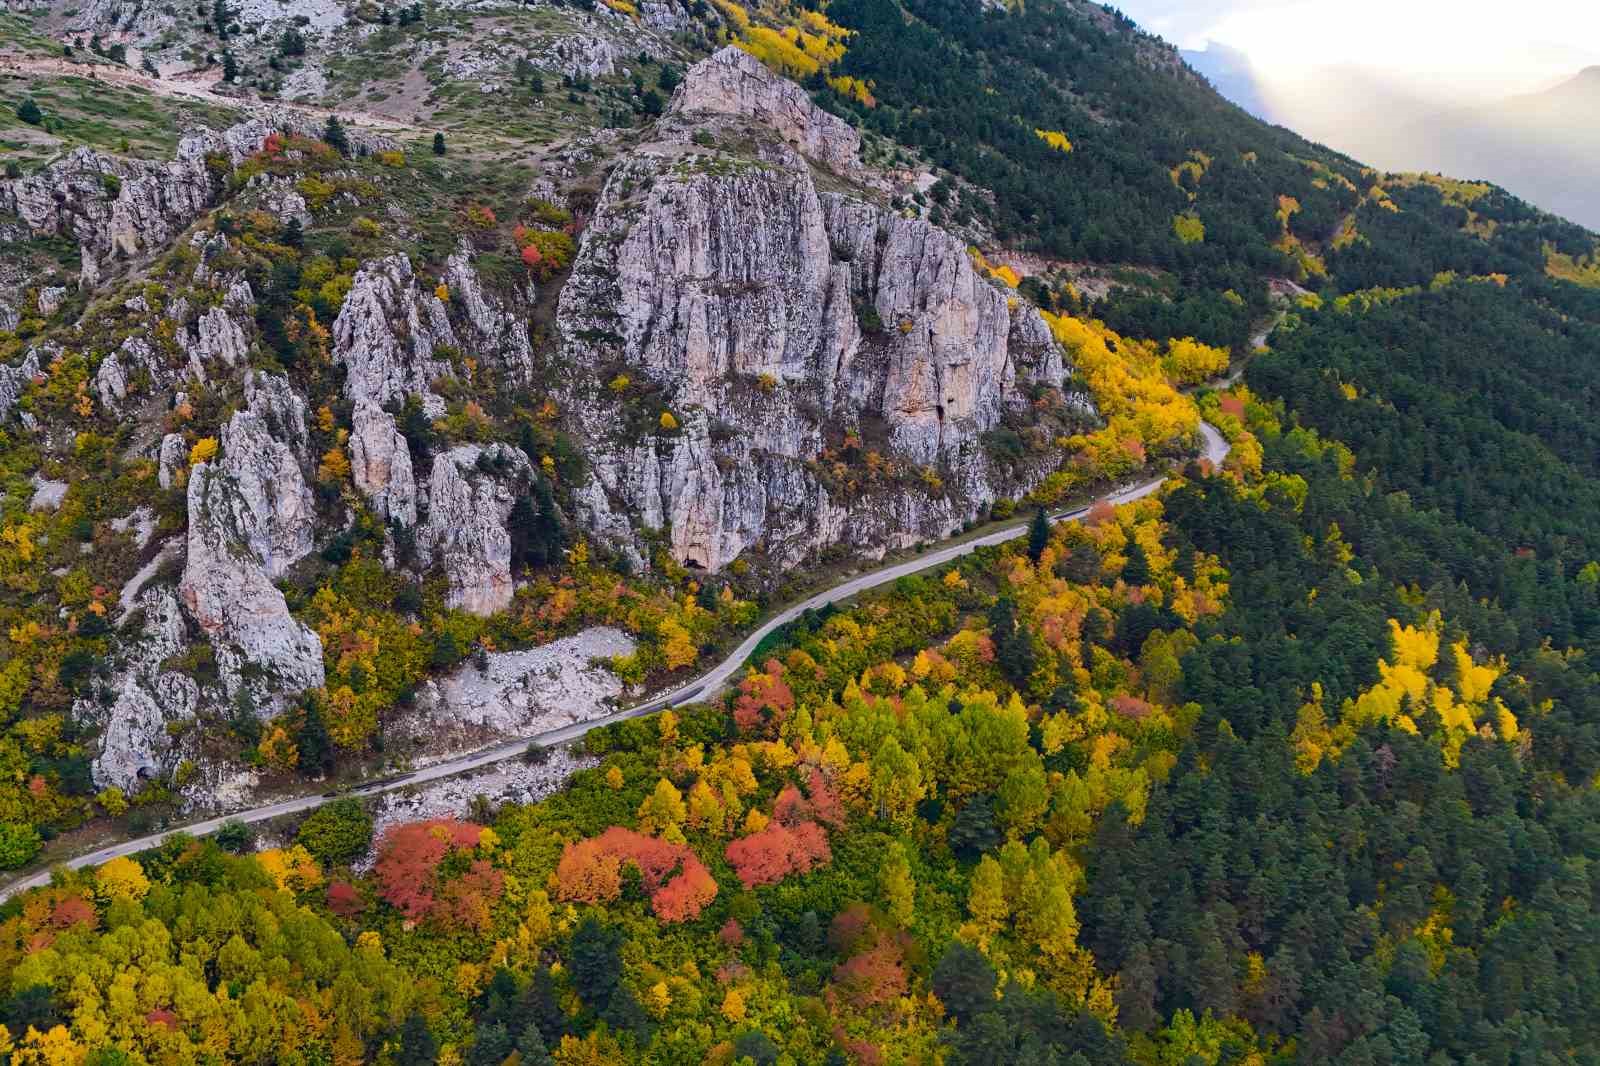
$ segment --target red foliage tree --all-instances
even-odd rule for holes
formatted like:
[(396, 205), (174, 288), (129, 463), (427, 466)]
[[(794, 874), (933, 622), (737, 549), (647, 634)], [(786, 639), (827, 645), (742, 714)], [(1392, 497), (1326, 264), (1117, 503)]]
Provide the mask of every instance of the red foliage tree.
[(558, 897), (564, 900), (595, 903), (617, 899), (621, 889), (621, 861), (619, 856), (605, 850), (598, 838), (568, 844), (564, 849), (556, 870)]
[(1113, 709), (1119, 714), (1125, 717), (1136, 720), (1142, 720), (1150, 715), (1153, 711), (1152, 705), (1143, 700), (1131, 695), (1123, 694), (1113, 697), (1111, 701)]
[(831, 860), (831, 853), (825, 833), (815, 822), (807, 821), (791, 827), (775, 821), (761, 831), (731, 842), (724, 853), (747, 889), (776, 883), (791, 873), (804, 873)]
[(437, 868), (450, 853), (476, 848), (483, 832), (482, 827), (452, 818), (441, 818), (399, 826), (387, 833), (383, 839), (374, 873), (381, 898), (413, 920), (423, 919), (433, 913), (437, 903)]
[(884, 941), (867, 951), (857, 954), (838, 966), (834, 974), (834, 989), (843, 1000), (858, 1010), (889, 1005), (906, 994), (908, 986), (901, 952), (893, 942)]
[(783, 788), (775, 799), (772, 816), (774, 821), (787, 825), (793, 825), (805, 820), (810, 815), (810, 805), (797, 788), (791, 785)]
[(666, 883), (652, 896), (652, 907), (657, 917), (667, 923), (695, 919), (717, 895), (717, 884), (699, 858), (691, 856), (685, 859), (680, 874)]
[(443, 890), (443, 900), (455, 921), (482, 933), (489, 926), (491, 918), (491, 904), (501, 896), (504, 886), (504, 874), (487, 859), (476, 859), (466, 873), (446, 885)]
[(329, 885), (326, 898), (330, 911), (341, 918), (356, 918), (364, 909), (365, 904), (356, 888), (346, 881), (335, 881)]
[(795, 695), (783, 678), (784, 666), (775, 659), (768, 659), (762, 673), (751, 672), (741, 681), (734, 707), (734, 717), (736, 725), (742, 734), (753, 734), (765, 727), (775, 729), (781, 726), (795, 706)]
[(830, 924), (828, 939), (832, 950), (842, 956), (854, 955), (869, 948), (876, 942), (879, 930), (874, 922), (872, 911), (865, 903), (857, 902), (848, 905), (835, 916)]
[(90, 902), (78, 896), (66, 896), (55, 905), (47, 920), (47, 924), (57, 929), (66, 929), (79, 924), (85, 925), (92, 929), (98, 924), (98, 917), (94, 907)]

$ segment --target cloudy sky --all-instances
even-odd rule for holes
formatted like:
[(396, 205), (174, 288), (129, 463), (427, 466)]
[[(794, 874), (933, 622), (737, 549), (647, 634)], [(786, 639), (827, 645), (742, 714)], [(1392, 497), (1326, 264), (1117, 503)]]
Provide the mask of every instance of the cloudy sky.
[(1245, 51), (1263, 72), (1283, 75), (1312, 66), (1357, 65), (1385, 71), (1423, 88), (1459, 97), (1480, 94), (1486, 98), (1543, 89), (1589, 65), (1600, 64), (1600, 2), (1593, 0), (1231, 0), (1121, 0), (1116, 5), (1146, 28), (1184, 48), (1201, 48), (1211, 39)]

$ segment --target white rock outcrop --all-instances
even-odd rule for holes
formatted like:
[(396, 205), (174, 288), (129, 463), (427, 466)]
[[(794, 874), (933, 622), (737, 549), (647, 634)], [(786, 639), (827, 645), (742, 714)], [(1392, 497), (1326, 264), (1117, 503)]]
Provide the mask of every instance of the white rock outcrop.
[(400, 433), (393, 415), (368, 402), (362, 402), (354, 409), (349, 443), (352, 478), (356, 487), (369, 501), (375, 513), (389, 522), (408, 528), (415, 525), (418, 516), (417, 487), (406, 438)]
[(190, 358), (191, 372), (194, 378), (203, 382), (208, 379), (207, 368), (221, 366), (230, 369), (236, 368), (248, 359), (249, 343), (244, 330), (227, 309), (220, 306), (208, 309), (196, 319), (193, 336), (186, 332), (178, 334)]
[(220, 458), (196, 464), (190, 472), (187, 497), (189, 520), (187, 559), (178, 589), (185, 608), (211, 640), (222, 678), (230, 699), (244, 687), (262, 712), (274, 710), (280, 697), (323, 684), (324, 674), (321, 645), (317, 635), (290, 616), (284, 596), (272, 583), (312, 549), (315, 530), (314, 503), (291, 443), (272, 433), (267, 419), (304, 431), (304, 404), (285, 384), (280, 391), (267, 379), (255, 386), (260, 408), (235, 413), (223, 431)]
[[(139, 636), (121, 645), (110, 688), (112, 702), (104, 717), (99, 751), (92, 764), (93, 777), (100, 787), (118, 787), (130, 793), (140, 787), (142, 778), (161, 776), (173, 769), (175, 742), (169, 726), (193, 717), (199, 701), (199, 689), (192, 677), (163, 667), (166, 662), (188, 648), (186, 626), (171, 585), (142, 591), (136, 602), (143, 612), (144, 626)], [(98, 710), (87, 701), (79, 701), (74, 714), (89, 722), (101, 718)]]
[[(320, 125), (310, 116), (284, 109), (264, 117), (254, 118), (221, 131), (202, 130), (180, 139), (174, 159), (166, 164), (134, 160), (79, 147), (33, 175), (0, 181), (0, 211), (14, 214), (36, 234), (70, 237), (80, 245), (83, 284), (92, 285), (100, 279), (103, 265), (114, 257), (136, 260), (162, 250), (214, 202), (223, 187), (224, 173), (260, 149), (268, 134), (281, 131), (320, 137)], [(358, 151), (396, 147), (391, 140), (352, 130), (347, 134)]]
[[(608, 179), (558, 307), (558, 325), (572, 382), (564, 406), (590, 447), (593, 482), (576, 492), (581, 517), (591, 530), (627, 550), (629, 524), (665, 531), (678, 561), (715, 571), (757, 545), (782, 567), (836, 543), (869, 553), (949, 535), (1003, 495), (1019, 495), (1056, 467), (1061, 454), (1040, 454), (1003, 467), (989, 459), (982, 438), (1010, 415), (1026, 419), (1033, 389), (1071, 389), (1066, 359), (1035, 309), (977, 272), (963, 243), (937, 227), (843, 194), (818, 191), (809, 166), (787, 145), (766, 143), (756, 159), (702, 150), (681, 120), (727, 113), (752, 137), (765, 125), (836, 171), (857, 165), (855, 131), (813, 107), (802, 91), (737, 51), (726, 50), (692, 68), (652, 142), (618, 165)], [(898, 481), (847, 494), (826, 483), (822, 451), (846, 431), (875, 437), (871, 446), (903, 471)], [(679, 427), (658, 433), (606, 393), (594, 368), (617, 366), (654, 386)]]
[(0, 422), (9, 417), (27, 388), (41, 372), (39, 353), (31, 347), (17, 366), (0, 365)]
[(409, 395), (421, 397), (432, 418), (444, 412), (444, 402), (431, 391), (433, 381), (454, 374), (450, 362), (435, 356), (438, 346), (458, 344), (445, 304), (433, 291), (421, 287), (406, 256), (395, 255), (365, 263), (358, 271), (333, 326), (334, 358), (346, 368), (345, 394), (356, 405), (364, 402), (380, 407), (402, 402)]
[(692, 67), (670, 102), (670, 112), (688, 118), (698, 115), (725, 115), (751, 120), (787, 144), (840, 174), (859, 167), (860, 134), (846, 122), (814, 105), (802, 87), (772, 73), (756, 57), (730, 45)]
[(158, 448), (158, 483), (162, 489), (169, 489), (175, 484), (177, 476), (186, 463), (188, 452), (183, 435), (176, 433), (168, 433), (162, 439)]
[(533, 479), (532, 466), (521, 450), (497, 443), (483, 448), (473, 445), (462, 445), (435, 456), (428, 484), (428, 514), (415, 539), (421, 566), (441, 565), (448, 578), (447, 605), (486, 617), (509, 606), (515, 591), (511, 573), (511, 539), (507, 523), (519, 492), (527, 491)]
[[(468, 250), (464, 248), (448, 256), (444, 277), (453, 304), (461, 308), (464, 321), (461, 340), (475, 355), (491, 360), (503, 370), (512, 384), (527, 385), (534, 371), (532, 347), (525, 318), (514, 313), (493, 296), (485, 291)], [(531, 284), (525, 302), (532, 303)]]
[(520, 651), (487, 654), (483, 668), (469, 659), (453, 672), (425, 685), (416, 702), (421, 721), (447, 726), (471, 725), (504, 735), (525, 735), (609, 714), (624, 688), (614, 672), (593, 662), (633, 653), (636, 644), (626, 633), (611, 627), (594, 627), (545, 645)]

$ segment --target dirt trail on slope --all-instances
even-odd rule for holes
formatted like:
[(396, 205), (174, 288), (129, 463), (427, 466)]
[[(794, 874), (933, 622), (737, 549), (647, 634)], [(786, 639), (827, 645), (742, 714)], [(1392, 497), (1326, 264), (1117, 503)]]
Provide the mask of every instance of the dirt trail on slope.
[(214, 87), (221, 81), (220, 70), (212, 72), (198, 71), (166, 78), (157, 78), (129, 69), (106, 65), (86, 65), (63, 60), (0, 56), (0, 74), (12, 74), (77, 77), (112, 85), (141, 89), (169, 99), (197, 102), (244, 111), (271, 110), (289, 111), (320, 120), (336, 114), (343, 123), (380, 130), (399, 132), (416, 132), (418, 127), (389, 117), (355, 109), (331, 109), (292, 103), (238, 97), (217, 92)]

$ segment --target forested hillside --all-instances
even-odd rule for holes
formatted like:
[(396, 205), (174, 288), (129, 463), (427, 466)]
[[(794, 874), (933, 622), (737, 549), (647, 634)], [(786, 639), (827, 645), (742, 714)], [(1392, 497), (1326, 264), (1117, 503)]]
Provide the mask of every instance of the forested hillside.
[[(1591, 1066), (1600, 1056), (1600, 440), (1600, 297), (1595, 236), (1486, 185), (1374, 171), (1228, 106), (1158, 41), (1109, 10), (1065, 0), (834, 0), (819, 7), (712, 2), (671, 15), (673, 56), (606, 87), (607, 128), (551, 148), (535, 176), (431, 137), (351, 145), (339, 124), (226, 141), (194, 161), (220, 197), (115, 291), (29, 311), (1, 340), (17, 413), (2, 444), (0, 865), (24, 865), (56, 833), (136, 836), (170, 815), (196, 764), (107, 787), (95, 699), (193, 688), (201, 711), (154, 721), (152, 750), (247, 767), (254, 781), (302, 792), (438, 756), (418, 734), (449, 730), (561, 673), (564, 699), (625, 701), (691, 681), (768, 612), (878, 555), (994, 522), (1029, 522), (1026, 534), (798, 619), (763, 641), (728, 694), (596, 729), (566, 752), (528, 748), (541, 799), (463, 795), (453, 812), (400, 818), (386, 801), (343, 795), (302, 816), (190, 838), (55, 878), (0, 905), (0, 1060), (20, 1066), (198, 1063), (586, 1066), (615, 1063), (1243, 1066)], [(319, 656), (313, 681), (288, 689), (289, 654), (264, 667), (198, 635), (195, 581), (109, 521), (136, 504), (195, 561), (213, 524), (204, 480), (296, 481), (309, 527), (286, 564), (284, 507), (252, 534), (243, 578)], [(189, 343), (178, 305), (239, 320), (242, 382), (215, 360), (156, 416), (157, 460), (98, 386), (108, 359), (142, 336), (173, 357)], [(508, 670), (604, 624), (606, 659)], [(1053, 524), (1046, 514), (1165, 473), (1153, 496)], [(938, 415), (889, 402), (921, 358)], [(614, 0), (599, 18), (659, 30), (666, 9)], [(164, 654), (112, 675), (126, 625)], [(1231, 445), (1220, 467), (1192, 457), (1201, 419)], [(131, 374), (123, 398), (165, 396), (158, 360)], [(117, 589), (138, 579), (166, 591), (121, 618)], [(34, 508), (41, 482), (71, 482), (53, 508)], [(64, 263), (60, 238), (15, 243)], [(995, 383), (966, 368), (1000, 353)], [(292, 189), (309, 221), (282, 216)]]

